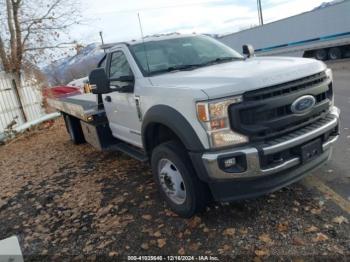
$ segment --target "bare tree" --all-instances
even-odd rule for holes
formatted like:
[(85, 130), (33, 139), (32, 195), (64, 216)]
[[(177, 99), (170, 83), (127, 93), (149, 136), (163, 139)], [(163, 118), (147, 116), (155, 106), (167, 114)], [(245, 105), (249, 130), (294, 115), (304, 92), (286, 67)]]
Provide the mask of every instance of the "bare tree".
[(0, 0), (0, 61), (2, 66), (5, 71), (14, 75), (17, 88), (21, 86), (21, 75), (27, 64), (36, 64), (43, 60), (54, 57), (57, 49), (65, 49), (74, 47), (75, 42), (70, 40), (67, 33), (69, 28), (73, 25), (79, 23), (79, 0)]

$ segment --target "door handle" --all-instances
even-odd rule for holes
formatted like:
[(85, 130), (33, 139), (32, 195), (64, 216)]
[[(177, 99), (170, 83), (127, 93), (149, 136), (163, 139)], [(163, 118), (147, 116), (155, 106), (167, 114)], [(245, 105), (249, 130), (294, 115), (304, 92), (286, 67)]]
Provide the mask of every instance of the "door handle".
[(106, 96), (105, 99), (106, 102), (111, 102), (112, 100), (110, 96)]

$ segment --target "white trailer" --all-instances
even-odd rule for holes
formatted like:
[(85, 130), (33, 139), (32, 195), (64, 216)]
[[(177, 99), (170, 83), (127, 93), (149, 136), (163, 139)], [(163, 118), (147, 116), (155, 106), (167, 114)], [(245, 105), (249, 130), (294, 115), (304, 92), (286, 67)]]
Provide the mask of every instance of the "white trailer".
[(307, 57), (314, 57), (320, 60), (335, 59), (339, 59), (350, 55), (350, 1), (346, 0), (343, 2), (337, 3), (330, 6), (297, 15), (273, 22), (257, 27), (226, 35), (217, 39), (236, 50), (240, 52), (243, 44), (252, 44), (255, 48), (258, 55), (277, 55)]

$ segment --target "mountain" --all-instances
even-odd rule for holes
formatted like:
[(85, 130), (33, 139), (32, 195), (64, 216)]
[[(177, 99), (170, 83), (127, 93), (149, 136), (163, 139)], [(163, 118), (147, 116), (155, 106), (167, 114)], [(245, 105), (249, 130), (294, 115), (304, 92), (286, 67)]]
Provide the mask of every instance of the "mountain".
[(87, 76), (92, 69), (96, 68), (97, 63), (102, 57), (104, 53), (102, 49), (100, 49), (100, 43), (92, 43), (83, 48), (79, 50), (78, 54), (60, 59), (45, 67), (43, 70), (48, 79), (49, 84), (51, 85), (66, 84), (72, 80), (81, 78)]
[(312, 10), (312, 11), (317, 10), (331, 6), (335, 4), (337, 4), (342, 2), (345, 0), (334, 0), (330, 2), (324, 2), (320, 5)]

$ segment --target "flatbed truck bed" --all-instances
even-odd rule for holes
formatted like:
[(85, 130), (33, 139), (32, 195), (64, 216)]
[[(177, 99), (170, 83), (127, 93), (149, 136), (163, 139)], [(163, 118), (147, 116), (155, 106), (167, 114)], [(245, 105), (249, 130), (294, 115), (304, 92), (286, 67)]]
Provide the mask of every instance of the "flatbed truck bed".
[(90, 93), (84, 94), (61, 98), (48, 98), (48, 104), (58, 110), (62, 113), (66, 123), (67, 129), (72, 128), (70, 125), (74, 126), (74, 122), (79, 122), (81, 130), (74, 130), (79, 134), (83, 133), (84, 140), (100, 151), (117, 151), (125, 153), (139, 160), (144, 162), (148, 160), (147, 156), (140, 150), (114, 137), (111, 132), (105, 111), (102, 106), (99, 108), (97, 100), (97, 95)]
[(61, 98), (48, 98), (48, 104), (53, 107), (66, 114), (71, 115), (79, 119), (84, 121), (89, 122), (93, 120), (94, 116), (105, 115), (104, 109), (98, 107), (97, 99), (97, 95), (89, 93), (88, 94), (84, 94)]

